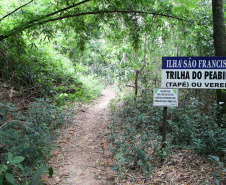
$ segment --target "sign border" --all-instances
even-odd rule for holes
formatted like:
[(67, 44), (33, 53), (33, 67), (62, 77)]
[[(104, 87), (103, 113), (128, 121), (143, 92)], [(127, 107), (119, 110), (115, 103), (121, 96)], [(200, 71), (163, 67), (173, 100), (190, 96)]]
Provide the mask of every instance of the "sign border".
[(220, 56), (222, 57), (214, 56), (187, 56), (189, 57), (182, 56), (177, 57), (162, 57), (162, 65), (161, 84), (161, 88), (168, 88), (175, 89), (173, 88), (196, 89), (226, 89), (226, 56)]
[[(157, 107), (178, 107), (179, 105), (179, 89), (177, 88), (164, 88), (160, 87), (162, 88), (153, 88), (153, 106)], [(176, 94), (177, 97), (176, 101), (177, 99), (177, 104), (175, 106), (173, 105), (154, 105), (155, 90), (156, 89), (163, 89), (170, 90), (168, 89), (172, 90), (176, 90), (177, 92), (177, 96)]]

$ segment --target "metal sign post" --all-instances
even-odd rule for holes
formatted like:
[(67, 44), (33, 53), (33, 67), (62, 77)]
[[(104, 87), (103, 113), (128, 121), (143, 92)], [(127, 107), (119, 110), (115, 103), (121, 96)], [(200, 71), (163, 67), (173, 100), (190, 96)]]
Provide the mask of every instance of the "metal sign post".
[(167, 107), (178, 107), (178, 89), (154, 89), (153, 100), (153, 106), (159, 106), (163, 107), (163, 120), (162, 137), (162, 150), (163, 152), (166, 146), (166, 142), (167, 128)]
[(165, 149), (166, 145), (166, 141), (167, 127), (167, 107), (163, 107), (163, 121), (162, 136), (162, 149)]

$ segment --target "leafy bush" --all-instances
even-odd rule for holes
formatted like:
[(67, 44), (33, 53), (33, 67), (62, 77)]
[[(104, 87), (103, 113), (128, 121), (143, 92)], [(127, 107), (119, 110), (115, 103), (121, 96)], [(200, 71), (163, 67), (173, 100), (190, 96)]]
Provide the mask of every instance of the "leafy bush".
[(81, 90), (80, 94), (78, 96), (78, 100), (81, 100), (86, 101), (86, 98), (89, 101), (95, 99), (100, 96), (101, 92), (101, 91), (103, 88), (103, 86), (99, 81), (96, 75), (86, 75), (84, 76), (80, 76), (79, 79), (80, 82), (83, 83), (83, 88)]
[(117, 160), (119, 164), (114, 164), (113, 169), (118, 171), (123, 177), (126, 173), (127, 169), (139, 169), (143, 172), (148, 176), (151, 171), (154, 162), (153, 158), (150, 154), (150, 148), (155, 148), (156, 144), (159, 142), (157, 134), (152, 131), (152, 126), (148, 122), (148, 117), (146, 114), (142, 113), (137, 104), (133, 103), (133, 97), (128, 97), (123, 100), (124, 104), (121, 106), (117, 105), (116, 102), (119, 104), (121, 103), (120, 100), (114, 102), (116, 103), (110, 105), (113, 112), (112, 118), (113, 118), (111, 127), (111, 134), (109, 138), (112, 142), (111, 150), (112, 154), (116, 156), (115, 160)]
[[(61, 54), (56, 50), (54, 48), (54, 44), (50, 42), (48, 43), (36, 43), (33, 41), (25, 40), (25, 36), (18, 36), (18, 38), (4, 43), (0, 43), (0, 47), (2, 54), (0, 57), (0, 74), (3, 79), (9, 83), (11, 83), (14, 90), (19, 91), (18, 96), (28, 97), (32, 99), (37, 98), (50, 98), (59, 105), (63, 105), (68, 101), (90, 101), (100, 95), (101, 85), (99, 84), (97, 76), (91, 75), (83, 75), (83, 71), (87, 69), (83, 66), (72, 63), (68, 56)], [(21, 51), (19, 47), (27, 49)], [(31, 41), (30, 47), (28, 46)]]
[[(67, 120), (70, 116), (67, 112), (53, 105), (47, 100), (41, 99), (37, 99), (36, 102), (31, 103), (28, 110), (23, 114), (17, 110), (13, 104), (9, 103), (6, 104), (0, 103), (0, 112), (2, 116), (0, 119), (0, 139), (1, 143), (0, 148), (0, 158), (1, 170), (5, 177), (8, 172), (9, 168), (6, 169), (5, 166), (12, 157), (12, 155), (17, 156), (22, 156), (24, 160), (22, 161), (20, 166), (16, 166), (13, 162), (10, 166), (10, 172), (18, 174), (19, 173), (21, 178), (26, 175), (29, 179), (33, 173), (33, 171), (37, 169), (51, 156), (50, 151), (54, 148), (55, 144), (53, 142), (57, 135), (56, 129), (60, 128), (69, 120)], [(15, 167), (19, 167), (21, 171), (20, 173)], [(22, 164), (23, 168), (20, 168)]]
[(118, 173), (124, 176), (128, 169), (139, 169), (147, 175), (151, 172), (152, 166), (158, 165), (162, 158), (166, 158), (172, 156), (174, 148), (187, 148), (194, 149), (198, 154), (207, 156), (210, 155), (215, 155), (223, 158), (225, 153), (226, 143), (226, 129), (225, 127), (226, 123), (224, 115), (220, 118), (218, 112), (219, 108), (214, 104), (208, 104), (208, 112), (199, 109), (204, 104), (193, 97), (192, 101), (177, 108), (168, 108), (168, 124), (167, 147), (163, 152), (161, 146), (162, 116), (162, 108), (152, 106), (152, 97), (140, 96), (134, 101), (133, 95), (129, 95), (129, 96), (116, 100), (111, 104), (112, 118), (112, 124), (110, 125), (111, 133), (109, 138), (112, 142), (111, 151), (115, 159), (118, 163), (114, 164), (113, 169), (118, 171)]
[[(210, 174), (213, 176), (214, 182), (216, 185), (224, 184), (224, 182), (226, 181), (224, 181), (223, 177), (222, 176), (222, 172), (226, 172), (225, 165), (224, 163), (220, 162), (220, 158), (216, 156), (209, 155), (208, 159), (209, 157), (209, 160), (213, 161), (212, 162), (213, 172)], [(210, 184), (211, 183), (205, 182), (206, 184)], [(222, 183), (221, 184), (221, 180), (223, 181)]]
[[(198, 101), (194, 101), (191, 105), (188, 104), (181, 108), (173, 108), (169, 109), (169, 114), (168, 114), (171, 119), (168, 121), (169, 123), (170, 136), (172, 137), (172, 144), (182, 146), (182, 147), (189, 146), (193, 148), (201, 155), (218, 155), (220, 156), (225, 155), (221, 148), (226, 148), (226, 138), (225, 140), (226, 129), (222, 127), (226, 122), (224, 117), (218, 118), (218, 112), (219, 108), (215, 105), (210, 106), (208, 112), (202, 113), (200, 114), (198, 110), (200, 104)], [(221, 124), (217, 124), (221, 118)]]
[(51, 104), (51, 102), (47, 99), (36, 99), (36, 102), (34, 102), (30, 103), (30, 107), (27, 113), (28, 116), (26, 121), (34, 124), (33, 128), (35, 128), (35, 130), (37, 126), (37, 130), (43, 127), (43, 129), (52, 131), (57, 129), (58, 128), (62, 127), (62, 126), (64, 123), (64, 117), (63, 115), (64, 113), (61, 108)]

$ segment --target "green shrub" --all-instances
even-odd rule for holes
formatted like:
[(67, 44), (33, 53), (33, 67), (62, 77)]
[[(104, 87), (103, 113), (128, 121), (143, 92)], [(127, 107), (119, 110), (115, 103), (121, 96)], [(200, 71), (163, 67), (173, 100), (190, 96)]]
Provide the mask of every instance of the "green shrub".
[(139, 169), (147, 175), (148, 177), (151, 172), (154, 161), (150, 153), (149, 148), (154, 147), (157, 141), (155, 139), (157, 138), (155, 133), (151, 129), (152, 126), (148, 124), (148, 116), (141, 112), (138, 105), (133, 102), (134, 97), (127, 97), (123, 100), (124, 104), (121, 107), (116, 104), (121, 102), (116, 101), (111, 105), (112, 115), (113, 120), (110, 126), (111, 130), (111, 134), (109, 138), (112, 142), (111, 150), (112, 154), (116, 156), (115, 160), (117, 160), (119, 164), (114, 164), (112, 168), (113, 170), (117, 170), (120, 176), (121, 174), (123, 178), (127, 168), (132, 169)]
[(192, 105), (186, 105), (182, 108), (173, 108), (169, 109), (168, 114), (171, 119), (169, 121), (169, 127), (170, 135), (172, 138), (173, 143), (171, 144), (178, 145), (184, 147), (188, 146), (194, 148), (198, 154), (203, 155), (218, 155), (220, 156), (225, 155), (221, 148), (226, 148), (226, 138), (224, 137), (226, 133), (226, 129), (222, 127), (226, 123), (224, 117), (221, 118), (222, 124), (218, 125), (218, 107), (215, 105), (210, 106), (208, 112), (202, 113), (200, 114), (198, 110), (199, 106), (199, 102), (195, 101)]
[[(0, 112), (3, 116), (0, 120), (0, 164), (5, 173), (10, 168), (5, 169), (8, 159), (6, 154), (10, 152), (15, 156), (23, 156), (24, 160), (20, 162), (23, 167), (22, 172), (19, 173), (22, 177), (25, 175), (29, 177), (33, 174), (33, 171), (37, 169), (48, 160), (55, 145), (54, 140), (57, 136), (56, 129), (60, 128), (69, 120), (67, 120), (70, 116), (67, 112), (53, 105), (47, 100), (41, 99), (37, 99), (35, 102), (31, 103), (28, 110), (23, 115), (16, 109), (14, 105), (10, 103), (6, 104), (0, 103)], [(16, 174), (20, 172), (16, 170), (16, 166), (11, 165), (12, 171)]]
[(103, 88), (103, 86), (98, 79), (96, 75), (82, 75), (78, 77), (79, 82), (83, 84), (83, 85), (80, 91), (76, 96), (78, 101), (88, 101), (93, 100), (100, 96), (101, 92), (101, 91)]
[(147, 175), (151, 172), (151, 167), (159, 164), (159, 163), (163, 157), (164, 159), (173, 155), (173, 149), (178, 148), (187, 148), (194, 149), (198, 154), (207, 156), (210, 155), (216, 155), (224, 159), (226, 144), (226, 137), (225, 118), (223, 115), (219, 119), (218, 108), (215, 104), (209, 105), (208, 112), (200, 110), (200, 106), (204, 106), (202, 102), (198, 101), (193, 98), (191, 102), (183, 105), (177, 108), (168, 108), (167, 147), (163, 152), (161, 147), (163, 114), (161, 107), (152, 107), (152, 95), (149, 98), (140, 96), (134, 101), (134, 95), (130, 95), (116, 100), (111, 104), (112, 118), (112, 124), (110, 125), (111, 133), (109, 138), (112, 142), (111, 151), (115, 159), (118, 163), (114, 164), (113, 169), (117, 171), (123, 177), (128, 169), (139, 169)]

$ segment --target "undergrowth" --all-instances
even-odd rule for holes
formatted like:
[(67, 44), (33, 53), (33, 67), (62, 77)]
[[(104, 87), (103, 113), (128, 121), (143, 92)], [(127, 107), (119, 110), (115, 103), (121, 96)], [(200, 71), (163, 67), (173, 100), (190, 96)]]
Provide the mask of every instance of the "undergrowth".
[(225, 115), (219, 116), (218, 111), (219, 109), (217, 105), (212, 102), (208, 106), (208, 111), (203, 111), (199, 108), (205, 104), (195, 98), (188, 97), (189, 99), (188, 103), (182, 105), (177, 108), (168, 108), (168, 114), (167, 141), (165, 150), (163, 152), (161, 147), (162, 117), (162, 108), (152, 106), (153, 101), (152, 96), (141, 96), (137, 97), (135, 102), (133, 94), (119, 98), (111, 102), (112, 120), (112, 124), (110, 125), (111, 133), (109, 137), (112, 144), (110, 150), (116, 162), (111, 168), (116, 171), (121, 179), (125, 178), (128, 174), (128, 170), (138, 170), (144, 174), (148, 178), (152, 172), (152, 169), (157, 166), (161, 165), (162, 159), (166, 160), (170, 160), (170, 156), (181, 149), (187, 149), (196, 151), (199, 155), (206, 156), (218, 156), (223, 162), (225, 160), (226, 138), (226, 124)]
[(9, 90), (13, 88), (13, 95), (19, 98), (32, 101), (35, 98), (49, 98), (59, 106), (63, 105), (69, 101), (77, 101), (88, 102), (96, 98), (100, 95), (102, 87), (97, 76), (90, 74), (86, 75), (85, 73), (88, 69), (82, 65), (76, 66), (76, 64), (71, 61), (67, 55), (61, 54), (56, 50), (54, 48), (54, 44), (50, 41), (41, 43), (24, 37), (20, 35), (16, 37), (0, 43), (0, 49), (1, 53), (0, 58), (0, 83), (1, 81), (0, 89), (11, 91)]
[[(29, 108), (26, 112), (21, 112), (11, 103), (0, 103), (0, 115), (1, 113), (0, 122), (0, 182), (3, 182), (6, 174), (12, 174), (16, 176), (15, 184), (29, 184), (34, 173), (34, 171), (38, 170), (41, 166), (45, 165), (48, 160), (51, 156), (51, 152), (55, 146), (54, 141), (59, 133), (56, 130), (63, 127), (63, 126), (72, 122), (73, 114), (69, 109), (63, 109), (51, 104), (48, 100), (40, 99), (36, 99), (35, 102), (30, 103)], [(14, 155), (15, 156), (14, 163), (12, 159)]]
[[(40, 174), (46, 170), (46, 164), (51, 155), (51, 151), (55, 148), (54, 141), (58, 135), (57, 131), (71, 122), (73, 112), (70, 106), (65, 106), (70, 102), (89, 102), (100, 96), (103, 86), (95, 75), (86, 73), (88, 68), (81, 64), (76, 66), (66, 53), (62, 53), (56, 50), (54, 41), (46, 40), (39, 41), (35, 39), (31, 39), (22, 34), (19, 34), (14, 37), (11, 37), (0, 43), (0, 137), (0, 184), (32, 184), (39, 180)], [(35, 170), (37, 172), (34, 176)]]

